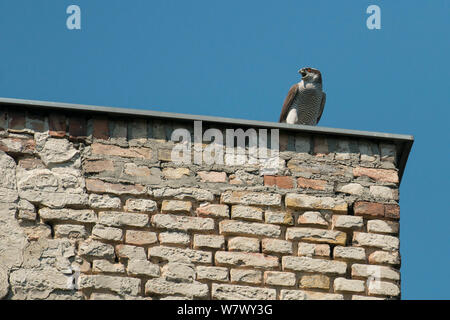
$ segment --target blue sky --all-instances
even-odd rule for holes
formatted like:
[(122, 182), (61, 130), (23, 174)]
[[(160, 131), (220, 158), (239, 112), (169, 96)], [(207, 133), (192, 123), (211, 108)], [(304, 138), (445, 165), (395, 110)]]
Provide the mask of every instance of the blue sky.
[[(299, 80), (298, 67), (312, 66), (322, 70), (328, 100), (320, 126), (415, 135), (415, 141), (401, 185), (401, 215), (402, 299), (448, 299), (450, 283), (450, 218), (448, 200), (449, 161), (450, 77), (450, 0), (395, 1), (295, 1), (135, 0), (131, 1), (115, 0), (2, 0), (0, 4), (0, 96), (5, 97), (136, 108), (277, 122), (282, 102), (290, 86)], [(369, 30), (366, 26), (366, 7), (375, 3), (381, 7), (381, 30)], [(81, 30), (68, 30), (66, 26), (66, 8), (73, 3), (81, 7)]]

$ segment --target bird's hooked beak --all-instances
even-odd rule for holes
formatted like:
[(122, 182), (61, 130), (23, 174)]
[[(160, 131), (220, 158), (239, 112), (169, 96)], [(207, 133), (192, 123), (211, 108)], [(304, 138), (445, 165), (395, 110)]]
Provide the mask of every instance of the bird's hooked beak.
[(301, 69), (297, 72), (303, 76), (301, 77), (305, 77), (307, 74), (304, 68)]

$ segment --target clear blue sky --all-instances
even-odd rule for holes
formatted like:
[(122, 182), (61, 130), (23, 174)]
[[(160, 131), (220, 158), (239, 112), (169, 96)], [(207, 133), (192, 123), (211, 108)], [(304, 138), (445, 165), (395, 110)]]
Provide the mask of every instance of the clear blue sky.
[[(277, 121), (282, 102), (291, 84), (298, 81), (298, 67), (315, 66), (323, 72), (327, 103), (320, 126), (415, 135), (416, 140), (409, 159), (401, 187), (401, 217), (402, 297), (406, 299), (449, 299), (450, 235), (449, 189), (450, 51), (450, 0), (419, 1), (296, 1), (135, 0), (131, 1), (115, 0), (1, 0), (0, 5), (0, 96), (5, 97), (148, 109), (163, 111), (271, 121)], [(82, 29), (69, 31), (66, 27), (66, 8), (71, 4), (80, 5), (82, 12)], [(366, 26), (366, 9), (371, 3), (381, 6), (381, 30), (368, 30)]]

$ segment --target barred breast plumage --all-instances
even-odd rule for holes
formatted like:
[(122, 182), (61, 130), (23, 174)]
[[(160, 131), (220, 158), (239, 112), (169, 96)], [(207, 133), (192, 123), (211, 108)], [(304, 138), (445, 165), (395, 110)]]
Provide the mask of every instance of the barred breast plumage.
[(321, 106), (322, 96), (322, 92), (321, 88), (304, 88), (300, 82), (297, 93), (292, 102), (291, 108), (297, 108), (297, 116), (298, 118), (297, 123), (307, 125), (316, 125), (318, 120), (319, 112)]

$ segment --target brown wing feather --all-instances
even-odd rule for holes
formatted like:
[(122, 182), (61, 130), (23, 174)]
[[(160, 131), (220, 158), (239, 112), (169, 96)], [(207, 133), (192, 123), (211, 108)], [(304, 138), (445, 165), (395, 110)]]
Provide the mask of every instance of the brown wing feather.
[(324, 91), (323, 93), (321, 103), (321, 105), (318, 118), (316, 124), (318, 124), (321, 118), (324, 108), (326, 101), (326, 95)]
[(298, 89), (298, 84), (294, 84), (290, 89), (288, 92), (287, 97), (286, 97), (280, 114), (279, 121), (280, 122), (281, 122), (285, 121), (291, 104), (294, 98), (297, 93)]

